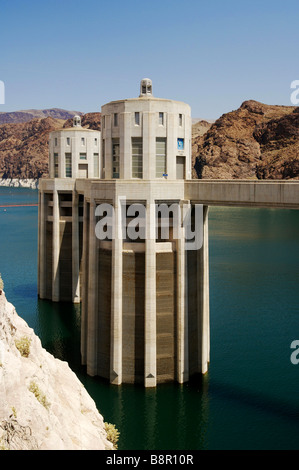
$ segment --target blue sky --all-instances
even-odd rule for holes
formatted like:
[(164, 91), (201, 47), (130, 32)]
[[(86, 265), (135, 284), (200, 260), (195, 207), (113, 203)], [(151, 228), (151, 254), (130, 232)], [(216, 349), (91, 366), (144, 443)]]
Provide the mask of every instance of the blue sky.
[(153, 0), (149, 1), (133, 0), (122, 1), (118, 0), (0, 0), (0, 78), (5, 84), (5, 104), (0, 106), (0, 112), (34, 108), (39, 109), (57, 107), (85, 112), (100, 111), (101, 105), (113, 100), (138, 96), (140, 80), (144, 77), (153, 79), (153, 92), (155, 96), (183, 101), (191, 105), (193, 117), (212, 119), (239, 107), (244, 100), (253, 99), (269, 104), (279, 104), (290, 105), (290, 85), (293, 80), (299, 80), (299, 25), (299, 0), (238, 0)]

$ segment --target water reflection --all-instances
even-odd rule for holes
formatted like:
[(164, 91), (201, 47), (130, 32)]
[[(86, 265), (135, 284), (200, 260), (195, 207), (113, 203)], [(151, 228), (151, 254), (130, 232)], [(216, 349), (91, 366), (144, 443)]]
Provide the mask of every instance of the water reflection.
[(119, 449), (158, 449), (163, 450), (204, 448), (208, 447), (206, 435), (209, 421), (209, 377), (197, 378), (187, 384), (163, 384), (154, 389), (146, 389), (142, 386), (125, 385), (119, 386), (112, 386), (109, 382), (98, 377), (89, 377), (80, 362), (80, 306), (64, 303), (53, 303), (43, 300), (38, 300), (38, 319), (36, 328), (44, 347), (57, 358), (67, 361), (95, 401), (99, 410), (107, 421), (114, 423), (120, 432)]
[[(203, 449), (208, 448), (207, 436), (209, 417), (208, 377), (201, 381), (195, 381), (184, 385), (174, 384), (167, 384), (161, 385), (154, 389), (145, 389), (140, 386), (123, 385), (119, 387), (113, 386), (100, 379), (93, 379), (93, 386), (89, 377), (85, 383), (88, 390), (98, 401), (105, 418), (116, 424), (121, 433), (120, 437), (119, 448), (129, 450), (139, 450), (146, 449), (150, 450), (197, 449)], [(97, 381), (97, 390), (94, 386)]]

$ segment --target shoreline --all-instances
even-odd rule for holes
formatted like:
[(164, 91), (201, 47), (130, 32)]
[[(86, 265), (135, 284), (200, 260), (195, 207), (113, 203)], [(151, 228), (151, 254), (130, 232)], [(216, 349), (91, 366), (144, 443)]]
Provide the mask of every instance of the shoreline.
[(6, 187), (21, 188), (38, 189), (39, 180), (37, 179), (27, 179), (7, 178), (0, 178), (0, 187)]

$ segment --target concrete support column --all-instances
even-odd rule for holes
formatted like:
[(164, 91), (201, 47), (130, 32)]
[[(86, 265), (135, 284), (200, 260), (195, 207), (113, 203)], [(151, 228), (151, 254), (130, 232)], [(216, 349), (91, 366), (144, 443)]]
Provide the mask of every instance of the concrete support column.
[(39, 210), (38, 214), (39, 224), (39, 230), (38, 235), (39, 233), (38, 254), (38, 293), (40, 298), (44, 300), (46, 293), (45, 284), (46, 262), (45, 252), (46, 246), (46, 232), (45, 234), (46, 220), (45, 195), (44, 191), (40, 191)]
[(155, 229), (155, 203), (147, 203), (146, 214), (146, 221), (147, 235), (145, 251), (145, 387), (155, 387), (157, 383), (157, 362), (156, 358), (157, 354), (156, 337), (156, 252)]
[(60, 217), (59, 200), (59, 196), (58, 191), (54, 188), (53, 195), (53, 227), (52, 234), (53, 238), (52, 257), (52, 264), (53, 268), (52, 272), (53, 276), (52, 281), (52, 302), (59, 302), (60, 298), (60, 279), (59, 268), (60, 246)]
[(82, 276), (82, 295), (81, 318), (81, 358), (82, 364), (87, 365), (87, 326), (88, 304), (88, 257), (89, 235), (89, 229), (88, 231), (89, 218), (88, 207), (87, 202), (85, 197), (84, 199), (83, 214), (83, 248), (82, 259), (83, 263)]
[(111, 351), (110, 374), (110, 380), (111, 384), (120, 385), (122, 382), (122, 286), (123, 264), (123, 256), (122, 223), (121, 203), (116, 201), (114, 207), (115, 212), (114, 227), (114, 234), (112, 242), (112, 268), (111, 311)]
[(89, 248), (88, 283), (88, 295), (87, 328), (87, 374), (93, 376), (97, 375), (97, 354), (98, 320), (98, 291), (97, 287), (98, 277), (98, 265), (97, 240), (95, 232), (96, 220), (95, 216), (96, 204), (94, 200), (90, 200), (90, 212), (89, 235)]
[(181, 227), (179, 237), (177, 241), (177, 342), (177, 380), (179, 383), (183, 383), (189, 380), (189, 361), (188, 338), (188, 281), (187, 258), (187, 254), (185, 250), (185, 228)]
[(72, 199), (72, 293), (73, 303), (80, 303), (80, 272), (79, 249), (79, 196), (77, 192), (73, 190)]
[(209, 264), (208, 221), (208, 213), (209, 207), (204, 205), (203, 212), (203, 247), (197, 252), (198, 260), (197, 266), (198, 274), (198, 324), (199, 328), (198, 333), (199, 354), (198, 361), (198, 372), (204, 374), (208, 371), (208, 365), (210, 361), (210, 318), (209, 295)]

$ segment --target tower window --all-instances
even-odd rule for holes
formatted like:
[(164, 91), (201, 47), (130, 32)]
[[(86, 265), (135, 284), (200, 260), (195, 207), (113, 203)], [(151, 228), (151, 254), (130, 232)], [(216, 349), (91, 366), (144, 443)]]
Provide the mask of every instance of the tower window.
[(57, 178), (58, 178), (58, 171), (59, 167), (58, 158), (58, 153), (54, 153), (54, 177)]
[(81, 139), (81, 143), (84, 147), (85, 143), (85, 139), (83, 136)]
[(119, 178), (119, 164), (120, 152), (119, 139), (112, 139), (112, 160), (113, 178)]
[(159, 125), (165, 126), (164, 125), (164, 114), (163, 112), (159, 112)]
[(99, 177), (99, 155), (98, 153), (94, 153), (94, 177)]
[(140, 138), (132, 138), (132, 177), (135, 178), (142, 178), (143, 176), (143, 156), (142, 139)]
[(165, 173), (166, 175), (166, 138), (157, 138), (156, 141), (156, 178), (162, 178)]
[(67, 144), (69, 147), (70, 143), (70, 139), (68, 136), (66, 140), (67, 140)]
[(182, 127), (183, 123), (183, 115), (181, 114), (179, 114), (179, 126)]
[(135, 125), (139, 126), (140, 124), (140, 114), (139, 112), (135, 112)]
[(79, 158), (81, 160), (87, 160), (87, 154), (85, 153), (80, 153)]
[(114, 127), (117, 127), (118, 125), (118, 114), (116, 113), (114, 113)]
[(96, 137), (94, 141), (95, 145), (98, 145), (98, 139)]
[(103, 176), (104, 178), (105, 162), (105, 139), (103, 139), (102, 142), (102, 164)]
[(55, 146), (59, 145), (58, 144), (58, 140), (59, 139), (55, 138)]
[(66, 153), (65, 156), (65, 174), (66, 178), (71, 178), (72, 176), (72, 162), (71, 153)]

